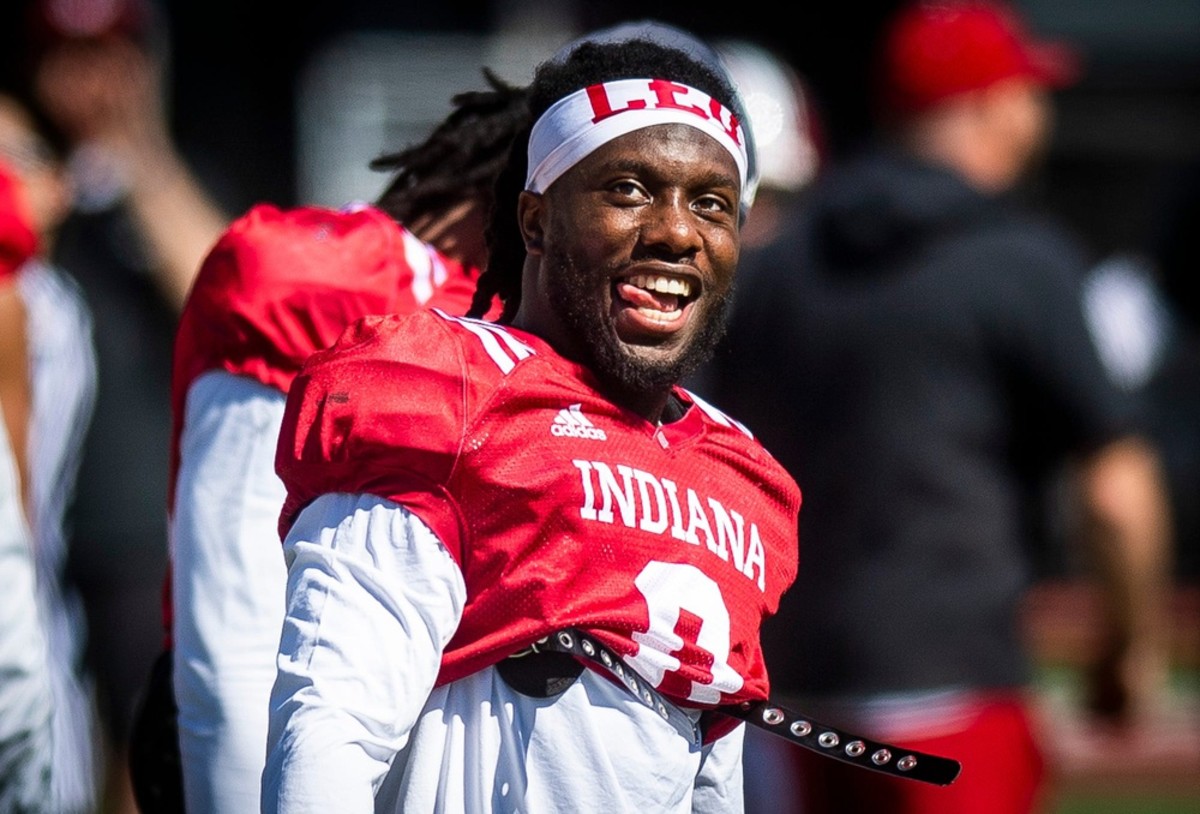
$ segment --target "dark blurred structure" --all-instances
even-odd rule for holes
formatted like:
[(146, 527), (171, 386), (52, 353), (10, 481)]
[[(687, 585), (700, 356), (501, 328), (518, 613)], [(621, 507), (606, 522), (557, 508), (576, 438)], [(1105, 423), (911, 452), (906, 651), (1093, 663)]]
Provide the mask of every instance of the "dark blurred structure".
[(880, 127), (868, 148), (832, 163), (775, 247), (744, 259), (725, 356), (714, 360), (710, 399), (748, 424), (796, 477), (806, 498), (800, 517), (801, 565), (797, 583), (762, 632), (775, 692), (800, 699), (817, 716), (925, 750), (959, 756), (965, 770), (954, 788), (933, 790), (849, 774), (834, 762), (797, 753), (807, 811), (1040, 811), (1047, 801), (1041, 732), (1028, 696), (1033, 678), (1019, 612), (1032, 576), (1028, 552), (1052, 548), (1042, 515), (1060, 506), (1040, 499), (1059, 471), (1071, 472), (1072, 502), (1061, 505), (1081, 568), (1055, 575), (1090, 579), (1107, 611), (1089, 616), (1097, 633), (1088, 656), (1092, 712), (1117, 725), (1157, 726), (1164, 719), (1167, 629), (1162, 614), (1169, 588), (1167, 507), (1154, 456), (1130, 420), (1135, 401), (1115, 385), (1097, 353), (1081, 303), (1091, 253), (1052, 219), (1012, 198), (1046, 153), (1052, 120), (1051, 93), (1076, 81), (1079, 63), (1068, 46), (1029, 33), (1028, 25), (1000, 4), (923, 2), (897, 16), (873, 63), (879, 80), (868, 95)]

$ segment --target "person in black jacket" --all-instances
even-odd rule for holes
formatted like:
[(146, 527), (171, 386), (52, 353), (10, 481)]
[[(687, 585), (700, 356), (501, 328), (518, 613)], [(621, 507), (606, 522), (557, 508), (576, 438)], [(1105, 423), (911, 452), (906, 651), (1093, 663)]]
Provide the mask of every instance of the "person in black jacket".
[(882, 42), (880, 102), (887, 133), (870, 150), (827, 171), (794, 215), (794, 227), (770, 247), (745, 257), (726, 349), (712, 365), (709, 399), (742, 419), (795, 476), (803, 493), (800, 577), (763, 635), (773, 691), (840, 725), (959, 759), (963, 772), (953, 787), (935, 788), (876, 776), (846, 775), (842, 765), (793, 751), (800, 770), (802, 811), (1019, 812), (1034, 810), (1044, 790), (1044, 757), (1027, 694), (1031, 674), (1018, 620), (1019, 601), (1031, 579), (1036, 497), (1061, 466), (1074, 462), (1081, 538), (1093, 558), (1106, 621), (1089, 696), (1094, 709), (1119, 722), (1134, 722), (1152, 711), (1165, 677), (1165, 644), (1161, 619), (1170, 534), (1157, 456), (1133, 422), (1134, 410), (1105, 375), (1081, 313), (1080, 284), (1088, 263), (1079, 244), (1053, 224), (1016, 206), (1009, 196), (1048, 142), (1051, 90), (1071, 80), (1074, 68), (1060, 49), (1034, 41), (1001, 6), (970, 3), (910, 6), (893, 19)]

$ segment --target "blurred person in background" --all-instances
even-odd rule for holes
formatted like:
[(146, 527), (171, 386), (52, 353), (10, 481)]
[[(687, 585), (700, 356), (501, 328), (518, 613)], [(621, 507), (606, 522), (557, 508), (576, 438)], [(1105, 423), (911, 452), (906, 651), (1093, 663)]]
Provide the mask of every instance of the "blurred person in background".
[[(6, 426), (0, 422), (0, 811), (52, 814), (53, 748), (53, 705), (45, 631), (38, 615), (33, 542), (23, 515), (20, 480)], [(9, 314), (10, 283), (0, 279), (0, 315)], [(8, 349), (0, 345), (0, 354)]]
[(0, 810), (18, 812), (52, 812), (53, 728), (53, 703), (46, 636), (40, 612), (32, 534), (28, 522), (28, 463), (25, 440), (33, 401), (29, 363), (26, 309), (16, 273), (36, 253), (38, 241), (29, 200), (8, 158), (0, 155)]
[[(483, 226), (491, 207), (493, 177), (506, 160), (511, 139), (527, 122), (524, 93), (489, 75), (489, 89), (456, 96), (451, 115), (423, 142), (373, 161), (372, 168), (395, 172), (374, 206), (354, 206), (338, 212), (312, 206), (286, 210), (260, 205), (235, 222), (206, 258), (185, 308), (176, 343), (174, 401), (176, 442), (172, 452), (172, 569), (168, 629), (172, 642), (186, 809), (235, 812), (257, 808), (266, 737), (267, 700), (274, 680), (285, 573), (276, 528), (285, 493), (274, 469), (275, 444), (287, 388), (309, 354), (331, 343), (356, 317), (436, 307), (452, 314), (466, 313), (486, 258)], [(641, 35), (686, 48), (715, 65), (720, 61), (711, 48), (680, 29), (644, 19), (589, 33), (563, 47), (562, 54), (582, 40), (619, 40)], [(134, 777), (143, 811), (159, 810), (169, 785), (152, 778), (161, 771), (137, 768), (145, 750), (154, 750), (154, 730), (147, 721), (146, 743), (135, 743)]]
[(179, 310), (200, 261), (229, 221), (192, 176), (170, 133), (164, 77), (169, 64), (168, 35), (160, 9), (150, 0), (27, 0), (24, 70), (34, 98), (68, 139), (68, 165), (76, 203), (60, 229), (53, 256), (79, 283), (94, 319), (98, 382), (93, 421), (80, 464), (78, 491), (70, 520), (70, 569), (79, 584), (89, 620), (88, 656), (96, 675), (108, 749), (110, 808), (128, 811), (132, 806), (125, 753), (138, 690), (161, 646), (161, 627), (157, 622), (167, 551), (164, 517), (169, 445), (171, 351)]
[(57, 232), (72, 204), (72, 190), (63, 162), (63, 143), (50, 124), (36, 115), (36, 108), (15, 95), (0, 93), (0, 160), (12, 168), (27, 196), (40, 251), (21, 265), (16, 274), (16, 292), (24, 307), (25, 321), (6, 321), (5, 331), (24, 331), (30, 401), (22, 430), (9, 435), (24, 445), (23, 481), (27, 516), (33, 539), (38, 579), (39, 616), (44, 624), (51, 670), (50, 683), (54, 705), (54, 770), (51, 787), (52, 810), (66, 814), (89, 814), (97, 807), (99, 788), (99, 732), (92, 682), (83, 662), (87, 628), (79, 598), (65, 571), (67, 553), (64, 517), (75, 487), (80, 452), (91, 414), (96, 378), (91, 319), (78, 287), (68, 274), (50, 263)]
[[(484, 224), (491, 206), (493, 178), (507, 158), (511, 139), (528, 123), (524, 93), (487, 73), (488, 89), (456, 95), (450, 115), (422, 142), (375, 160), (371, 166), (394, 174), (374, 205), (352, 204), (341, 210), (307, 206), (286, 210), (262, 203), (235, 221), (206, 257), (184, 309), (175, 348), (172, 401), (175, 419), (170, 502), (172, 555), (167, 626), (171, 642), (186, 811), (235, 812), (258, 811), (266, 745), (268, 705), (283, 615), (286, 572), (277, 527), (285, 493), (273, 463), (287, 389), (310, 354), (331, 344), (359, 317), (437, 307), (454, 314), (466, 313), (486, 258)], [(138, 761), (155, 762), (161, 743), (135, 741), (134, 784), (143, 812), (177, 810), (160, 797), (169, 787)]]
[(1162, 359), (1144, 388), (1151, 406), (1151, 424), (1163, 451), (1171, 492), (1178, 544), (1177, 573), (1194, 586), (1200, 585), (1200, 468), (1200, 298), (1196, 277), (1200, 264), (1200, 162), (1194, 162), (1176, 178), (1177, 184), (1159, 219), (1161, 232), (1153, 240), (1150, 257), (1171, 328)]
[[(826, 161), (826, 147), (821, 114), (814, 94), (808, 82), (778, 53), (759, 43), (744, 39), (717, 40), (716, 49), (720, 59), (733, 78), (743, 101), (753, 134), (756, 149), (758, 182), (752, 215), (748, 217), (742, 231), (743, 269), (745, 259), (773, 240), (789, 223), (789, 210), (802, 199)], [(739, 286), (745, 285), (745, 277), (739, 277)]]
[(1141, 396), (1150, 429), (1162, 453), (1169, 484), (1176, 544), (1175, 566), (1178, 577), (1194, 584), (1200, 576), (1200, 458), (1200, 318), (1200, 298), (1194, 281), (1200, 264), (1200, 163), (1192, 162), (1175, 174), (1155, 214), (1156, 227), (1143, 250), (1107, 258), (1090, 272), (1087, 288), (1089, 321), (1111, 376), (1118, 385)]
[(803, 704), (823, 720), (960, 759), (963, 773), (951, 788), (934, 788), (861, 773), (793, 749), (794, 772), (758, 779), (780, 782), (763, 793), (805, 812), (1029, 812), (1044, 802), (1046, 765), (1029, 692), (1031, 673), (1017, 613), (1031, 576), (1030, 552), (1043, 542), (1032, 533), (1046, 480), (1066, 461), (1073, 466), (1074, 525), (1103, 597), (1103, 630), (1086, 694), (1092, 711), (1119, 726), (1143, 725), (1158, 711), (1167, 669), (1164, 603), (1169, 585), (1170, 526), (1158, 456), (1135, 422), (1136, 405), (1107, 377), (1083, 316), (1082, 291), (1087, 253), (1059, 227), (1013, 201), (1014, 193), (1047, 144), (1051, 129), (1051, 91), (1073, 80), (1078, 65), (1063, 47), (1035, 40), (1008, 7), (981, 2), (907, 4), (888, 22), (878, 57), (880, 133), (873, 147), (828, 169), (784, 237), (764, 254), (761, 274), (739, 291), (726, 353), (715, 368), (710, 397), (747, 423), (797, 479), (806, 498), (800, 530), (804, 553), (799, 579), (763, 633), (774, 693)]
[(165, 303), (176, 311), (181, 308), (201, 259), (228, 221), (188, 167), (171, 134), (166, 86), (170, 41), (163, 11), (154, 0), (32, 0), (29, 13), (30, 77), (37, 99), (70, 140), (70, 169), (77, 188), (77, 211), (97, 215), (121, 208), (128, 245), (113, 248), (131, 255), (136, 247), (145, 256), (143, 269)]

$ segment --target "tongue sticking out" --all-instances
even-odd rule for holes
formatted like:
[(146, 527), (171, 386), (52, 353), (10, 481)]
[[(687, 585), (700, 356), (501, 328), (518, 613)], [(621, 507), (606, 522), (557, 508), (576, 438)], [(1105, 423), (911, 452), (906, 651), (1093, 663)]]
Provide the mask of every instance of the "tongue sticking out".
[(679, 310), (681, 304), (679, 295), (653, 291), (639, 287), (627, 282), (621, 282), (616, 286), (617, 293), (620, 298), (635, 308), (644, 308), (669, 313)]

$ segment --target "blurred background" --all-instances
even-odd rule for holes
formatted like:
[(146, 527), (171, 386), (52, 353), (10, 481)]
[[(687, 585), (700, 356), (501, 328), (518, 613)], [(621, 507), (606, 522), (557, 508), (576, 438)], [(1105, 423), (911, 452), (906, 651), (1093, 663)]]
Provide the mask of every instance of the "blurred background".
[[(265, 2), (157, 0), (169, 38), (168, 94), (172, 129), (192, 166), (225, 209), (238, 213), (256, 201), (337, 203), (374, 194), (383, 182), (364, 167), (371, 156), (419, 134), (448, 109), (449, 94), (478, 84), (480, 64), (489, 64), (503, 77), (520, 82), (539, 59), (578, 31), (649, 14), (647, 4), (621, 1), (601, 3), (540, 0), (445, 0), (435, 3), (396, 3), (385, 0)], [(1200, 0), (1021, 0), (1017, 4), (1037, 32), (1075, 42), (1086, 60), (1083, 80), (1060, 95), (1056, 142), (1034, 182), (1034, 193), (1084, 233), (1099, 254), (1148, 251), (1165, 227), (1164, 213), (1197, 172), (1200, 119)], [(698, 11), (693, 3), (659, 0), (651, 12), (709, 38), (747, 38), (764, 44), (790, 61), (811, 85), (821, 109), (829, 147), (838, 152), (855, 145), (868, 125), (866, 58), (878, 29), (895, 0), (861, 0), (850, 11), (832, 3), (798, 4), (782, 15), (772, 3), (747, 0), (729, 15)], [(29, 28), (22, 21), (27, 0), (4, 3), (3, 52), (11, 62), (20, 52)], [(62, 0), (62, 5), (88, 5), (87, 0)]]
[[(536, 63), (581, 31), (652, 15), (716, 41), (740, 39), (759, 43), (784, 58), (806, 82), (820, 127), (821, 148), (831, 157), (852, 151), (869, 130), (867, 58), (881, 24), (896, 2), (782, 4), (745, 0), (720, 12), (688, 2), (550, 2), (546, 0), (357, 0), (272, 2), (163, 0), (149, 3), (155, 22), (134, 25), (160, 49), (165, 126), (176, 151), (218, 220), (237, 215), (256, 202), (337, 204), (374, 198), (387, 179), (366, 168), (374, 156), (418, 140), (448, 111), (451, 94), (481, 86), (481, 65), (514, 82), (525, 82)], [(1059, 812), (1200, 811), (1200, 397), (1200, 353), (1184, 339), (1200, 317), (1195, 290), (1200, 178), (1200, 0), (1024, 0), (1016, 3), (1039, 34), (1074, 42), (1084, 60), (1082, 81), (1059, 93), (1054, 142), (1021, 193), (1080, 233), (1100, 267), (1143, 292), (1128, 309), (1126, 386), (1156, 389), (1160, 434), (1170, 470), (1178, 535), (1173, 613), (1178, 726), (1135, 743), (1109, 741), (1073, 714), (1072, 674), (1087, 653), (1092, 598), (1069, 554), (1053, 548), (1040, 556), (1039, 586), (1028, 601), (1028, 633), (1040, 665), (1039, 684), (1058, 723), (1053, 750), (1063, 766)], [(106, 713), (119, 733), (133, 699), (128, 686), (146, 674), (160, 640), (157, 597), (168, 554), (162, 529), (138, 541), (123, 532), (106, 545), (80, 538), (71, 550), (70, 576), (81, 588), (90, 615), (92, 660), (122, 662), (122, 669), (99, 669), (113, 696)], [(30, 19), (54, 4), (83, 17), (126, 5), (115, 0), (5, 1), (0, 19), (0, 48), (6, 77), (21, 76), (42, 29)], [(147, 486), (131, 497), (154, 523), (163, 517), (166, 438), (161, 414), (119, 413), (144, 436), (145, 463), (116, 454), (96, 469), (143, 469)], [(169, 298), (162, 299), (157, 330), (136, 340), (160, 344), (155, 366), (168, 359), (173, 313)], [(93, 296), (99, 342), (105, 340), (105, 300)], [(76, 531), (94, 520), (76, 517)]]

